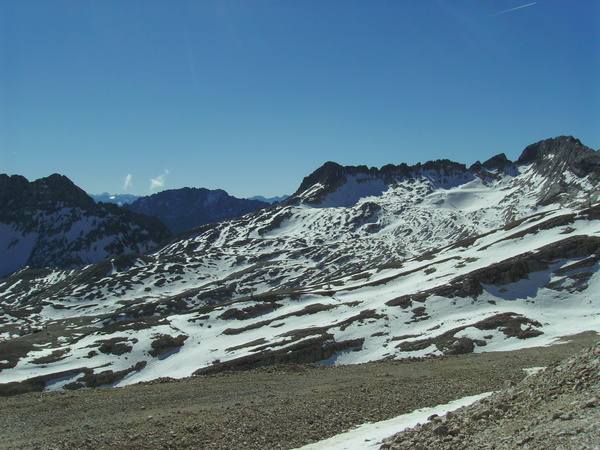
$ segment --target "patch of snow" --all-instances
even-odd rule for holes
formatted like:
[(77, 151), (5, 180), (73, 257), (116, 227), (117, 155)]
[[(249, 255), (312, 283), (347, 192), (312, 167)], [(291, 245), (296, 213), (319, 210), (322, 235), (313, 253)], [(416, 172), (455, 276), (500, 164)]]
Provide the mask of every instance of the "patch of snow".
[(525, 371), (527, 376), (530, 376), (538, 373), (541, 371), (546, 369), (546, 367), (533, 367), (529, 368), (524, 368), (523, 370)]
[(380, 178), (373, 179), (365, 176), (347, 176), (347, 181), (340, 189), (327, 195), (323, 201), (319, 206), (324, 207), (349, 207), (355, 205), (361, 199), (368, 197), (379, 196), (388, 189), (388, 185)]
[(404, 414), (388, 420), (360, 425), (356, 428), (349, 431), (315, 443), (298, 448), (297, 450), (319, 450), (323, 449), (334, 450), (359, 450), (373, 448), (379, 448), (382, 440), (406, 429), (428, 421), (428, 417), (435, 414), (442, 416), (449, 412), (472, 404), (486, 397), (490, 396), (493, 392), (487, 392), (481, 394), (470, 396), (455, 400), (446, 404), (416, 410), (410, 413)]

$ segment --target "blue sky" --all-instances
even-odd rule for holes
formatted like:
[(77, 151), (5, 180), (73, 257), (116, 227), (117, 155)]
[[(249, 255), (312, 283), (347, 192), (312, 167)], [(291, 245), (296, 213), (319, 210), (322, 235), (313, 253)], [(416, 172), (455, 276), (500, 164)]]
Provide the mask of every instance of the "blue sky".
[(0, 173), (21, 174), (32, 180), (57, 172), (66, 175), (89, 193), (130, 193), (138, 195), (187, 186), (221, 188), (236, 196), (292, 194), (306, 176), (329, 159), (345, 165), (379, 166), (446, 158), (469, 164), (503, 152), (515, 160), (525, 146), (546, 138), (570, 133), (595, 150), (600, 147), (600, 2), (593, 0), (470, 0), (369, 0), (109, 1), (54, 1), (0, 0)]

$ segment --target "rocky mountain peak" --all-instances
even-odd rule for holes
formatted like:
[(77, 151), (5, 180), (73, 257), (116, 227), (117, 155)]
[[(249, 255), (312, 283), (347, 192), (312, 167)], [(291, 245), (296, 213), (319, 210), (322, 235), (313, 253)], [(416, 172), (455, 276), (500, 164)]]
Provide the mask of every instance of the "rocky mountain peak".
[[(349, 182), (349, 178), (353, 178), (360, 179), (363, 184), (370, 180), (383, 177), (378, 168), (373, 167), (371, 169), (364, 165), (356, 166), (342, 166), (337, 163), (329, 161), (315, 171), (309, 176), (305, 177), (296, 193), (291, 197), (287, 203), (296, 203), (301, 196), (303, 202), (319, 205), (323, 203), (328, 194), (335, 192)], [(341, 203), (345, 206), (355, 203), (354, 199), (346, 199)], [(319, 189), (310, 191), (307, 195), (308, 190), (317, 185), (320, 185)]]
[(404, 163), (399, 165), (388, 164), (380, 169), (366, 166), (345, 166), (329, 161), (305, 178), (296, 193), (287, 203), (292, 204), (299, 202), (324, 206), (350, 206), (356, 203), (361, 196), (379, 195), (389, 187), (403, 180), (425, 177), (434, 185), (447, 186), (457, 182), (461, 183), (474, 177), (489, 177), (491, 172), (497, 172), (492, 178), (500, 177), (502, 173), (513, 173), (517, 166), (533, 165), (534, 172), (544, 177), (544, 193), (540, 199), (540, 204), (548, 204), (560, 197), (567, 200), (574, 196), (574, 191), (566, 192), (571, 184), (568, 180), (567, 172), (580, 178), (591, 174), (594, 179), (600, 180), (600, 153), (582, 144), (580, 140), (570, 136), (560, 136), (538, 142), (525, 148), (518, 160), (513, 162), (503, 153), (496, 155), (482, 163), (478, 161), (468, 168), (464, 164), (446, 159), (435, 160), (410, 166)]
[(504, 153), (500, 153), (485, 161), (482, 165), (485, 169), (489, 170), (500, 169), (504, 169), (512, 164), (512, 161), (509, 160)]
[(32, 194), (36, 203), (40, 201), (49, 202), (60, 202), (64, 205), (72, 207), (93, 208), (96, 202), (84, 191), (73, 183), (68, 177), (56, 173), (47, 177), (36, 180), (31, 183), (32, 190)]
[(10, 200), (21, 195), (21, 193), (28, 189), (29, 181), (24, 177), (20, 175), (14, 175), (10, 176), (6, 174), (0, 174), (0, 210), (4, 209)]
[(0, 209), (0, 221), (8, 222), (14, 220), (17, 215), (26, 210), (36, 210), (41, 208), (53, 210), (62, 207), (76, 207), (85, 209), (93, 208), (95, 204), (94, 200), (65, 176), (56, 174), (30, 182), (25, 177), (18, 175), (9, 176), (1, 173), (0, 178), (0, 201), (2, 205)]
[(346, 181), (347, 168), (335, 162), (328, 161), (311, 174), (304, 178), (297, 192), (297, 194), (301, 193), (315, 184), (321, 184), (325, 186), (329, 186), (341, 184)]
[(559, 136), (559, 137), (542, 140), (525, 148), (525, 149), (517, 161), (518, 165), (525, 165), (533, 163), (540, 165), (551, 159), (559, 159), (567, 164), (576, 163), (583, 159), (592, 157), (598, 153), (582, 144), (580, 140), (570, 136)]
[[(541, 194), (539, 201), (541, 206), (555, 202), (565, 205), (582, 195), (582, 190), (588, 190), (588, 199), (597, 198), (594, 188), (590, 190), (588, 186), (596, 185), (600, 178), (600, 153), (584, 145), (577, 139), (570, 136), (560, 136), (560, 137), (544, 140), (526, 147), (515, 164), (523, 166), (531, 166), (532, 173), (541, 178), (542, 186), (540, 190)], [(574, 180), (583, 178), (590, 175), (589, 183), (583, 186)]]
[(431, 171), (435, 172), (440, 175), (444, 174), (446, 175), (459, 172), (464, 173), (467, 169), (465, 165), (457, 162), (446, 159), (435, 160), (429, 161), (423, 164), (417, 164), (415, 167), (416, 171), (420, 171), (419, 169), (426, 171)]

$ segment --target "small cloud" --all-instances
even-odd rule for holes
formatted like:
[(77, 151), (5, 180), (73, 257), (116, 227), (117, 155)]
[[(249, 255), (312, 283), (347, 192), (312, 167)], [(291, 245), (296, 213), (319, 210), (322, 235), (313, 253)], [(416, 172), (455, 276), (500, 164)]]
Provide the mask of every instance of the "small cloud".
[(132, 176), (133, 175), (129, 174), (125, 177), (123, 187), (124, 191), (129, 191), (132, 187)]
[(166, 178), (169, 174), (169, 170), (165, 170), (162, 174), (155, 178), (150, 180), (150, 191), (151, 191), (164, 187)]

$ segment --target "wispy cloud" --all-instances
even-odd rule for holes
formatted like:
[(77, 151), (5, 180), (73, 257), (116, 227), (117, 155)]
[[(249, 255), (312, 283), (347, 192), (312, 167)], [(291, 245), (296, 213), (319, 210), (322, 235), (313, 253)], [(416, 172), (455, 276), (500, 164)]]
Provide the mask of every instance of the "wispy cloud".
[(125, 177), (123, 187), (124, 191), (128, 191), (131, 189), (132, 185), (132, 176), (133, 175), (129, 174)]
[(162, 174), (153, 179), (150, 180), (150, 191), (151, 191), (164, 187), (166, 179), (170, 172), (166, 169)]
[(516, 7), (498, 12), (496, 13), (490, 14), (488, 17), (496, 16), (502, 14), (503, 14), (514, 11), (531, 6), (535, 5), (538, 2), (533, 2), (527, 4)]

